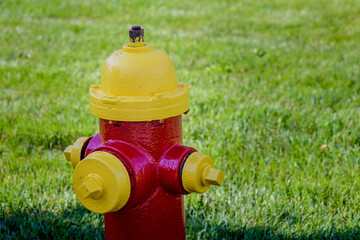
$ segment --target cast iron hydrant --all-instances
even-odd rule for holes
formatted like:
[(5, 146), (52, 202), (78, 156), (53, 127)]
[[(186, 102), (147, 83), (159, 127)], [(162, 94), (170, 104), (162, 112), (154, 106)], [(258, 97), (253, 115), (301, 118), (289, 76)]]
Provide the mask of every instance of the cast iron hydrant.
[(66, 158), (74, 166), (73, 185), (76, 196), (83, 205), (91, 211), (105, 214), (105, 231), (106, 239), (161, 239), (185, 239), (185, 226), (183, 196), (193, 192), (202, 193), (208, 190), (210, 185), (221, 185), (224, 175), (222, 171), (214, 168), (213, 160), (209, 156), (201, 154), (193, 148), (182, 145), (182, 114), (189, 110), (189, 85), (177, 81), (173, 62), (165, 52), (155, 49), (144, 41), (144, 30), (135, 25), (129, 32), (130, 42), (121, 49), (111, 54), (104, 64), (101, 79), (101, 85), (91, 85), (90, 90), (90, 112), (99, 118), (100, 133), (92, 137), (82, 137), (64, 151)]

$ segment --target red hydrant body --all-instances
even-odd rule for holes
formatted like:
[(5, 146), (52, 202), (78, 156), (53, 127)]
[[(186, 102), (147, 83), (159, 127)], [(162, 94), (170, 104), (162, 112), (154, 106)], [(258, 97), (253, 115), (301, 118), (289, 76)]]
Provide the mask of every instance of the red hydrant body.
[[(167, 179), (160, 179), (158, 172), (151, 183), (152, 191), (145, 196), (142, 202), (132, 207), (126, 207), (116, 212), (105, 214), (106, 239), (185, 239), (185, 226), (183, 200), (181, 193), (187, 193), (182, 189), (176, 189), (180, 192), (169, 193), (161, 184), (161, 180), (167, 181)], [(176, 116), (162, 121), (138, 122), (115, 122), (111, 123), (105, 120), (100, 120), (101, 137), (102, 141), (106, 141), (107, 139), (124, 141), (142, 148), (148, 154), (152, 157), (154, 167), (159, 169), (161, 158), (171, 147), (177, 146), (181, 146), (182, 140), (181, 116)], [(186, 155), (195, 150), (188, 148), (180, 148)], [(141, 170), (134, 174), (142, 175)], [(175, 159), (173, 163), (182, 162)], [(147, 178), (147, 176), (142, 177)]]
[[(86, 208), (92, 211), (105, 214), (105, 229), (106, 239), (185, 239), (185, 225), (183, 195), (193, 192), (201, 193), (206, 191), (210, 185), (220, 185), (224, 177), (222, 172), (214, 168), (211, 158), (197, 152), (194, 148), (182, 146), (182, 118), (181, 113), (188, 111), (188, 107), (184, 102), (188, 93), (186, 86), (179, 84), (176, 90), (153, 95), (140, 96), (137, 92), (135, 97), (123, 97), (102, 92), (106, 85), (102, 82), (102, 87), (93, 86), (90, 90), (92, 112), (100, 118), (100, 133), (91, 138), (81, 138), (65, 150), (65, 155), (75, 168), (73, 182), (76, 195)], [(137, 45), (143, 43), (143, 29), (139, 38), (134, 41), (134, 49), (128, 50), (133, 54), (142, 54), (142, 50), (136, 49)], [(130, 40), (134, 35), (134, 27), (130, 32)], [(112, 61), (106, 65), (114, 65)], [(174, 96), (181, 100), (173, 100)]]

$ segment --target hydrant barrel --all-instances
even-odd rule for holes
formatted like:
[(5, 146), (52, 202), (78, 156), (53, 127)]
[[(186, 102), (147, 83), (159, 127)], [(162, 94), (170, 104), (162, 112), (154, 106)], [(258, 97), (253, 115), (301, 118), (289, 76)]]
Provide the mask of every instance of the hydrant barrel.
[(99, 118), (100, 133), (92, 137), (82, 137), (64, 151), (66, 159), (74, 166), (73, 185), (76, 196), (83, 205), (91, 211), (105, 214), (105, 239), (174, 239), (185, 240), (184, 195), (191, 193), (204, 193), (212, 185), (220, 186), (224, 178), (223, 172), (215, 167), (212, 157), (199, 153), (196, 149), (182, 145), (182, 114), (189, 111), (189, 85), (177, 81), (174, 64), (167, 54), (145, 42), (144, 31), (140, 26), (134, 26), (129, 32), (129, 43), (111, 54), (105, 62), (103, 67), (100, 85), (91, 85), (89, 92), (91, 113)]
[[(162, 187), (161, 182), (153, 181), (151, 187), (154, 188), (148, 197), (137, 205), (125, 207), (117, 212), (113, 212), (105, 213), (105, 231), (106, 239), (125, 239), (129, 240), (142, 239), (164, 239), (185, 240), (185, 225), (183, 199), (183, 195), (170, 193)], [(181, 127), (181, 116), (177, 116), (168, 119), (164, 119), (163, 122), (157, 121), (133, 122), (117, 122), (106, 120), (100, 120), (100, 131), (102, 134), (102, 140), (106, 142), (115, 139), (128, 142), (141, 148), (153, 157), (153, 160), (157, 166), (161, 158), (168, 149), (175, 144), (181, 144), (182, 140)], [(139, 170), (134, 174), (147, 178)]]

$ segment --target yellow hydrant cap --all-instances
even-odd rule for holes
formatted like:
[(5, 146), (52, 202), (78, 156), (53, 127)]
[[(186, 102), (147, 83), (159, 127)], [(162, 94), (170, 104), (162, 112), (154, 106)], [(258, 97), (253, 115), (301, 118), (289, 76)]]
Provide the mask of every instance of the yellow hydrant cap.
[(190, 193), (195, 192), (202, 193), (208, 190), (210, 185), (215, 185), (220, 186), (222, 183), (224, 178), (224, 174), (221, 170), (214, 168), (213, 160), (209, 156), (201, 154), (198, 152), (194, 152), (188, 156), (184, 164), (182, 172), (182, 183), (185, 190)]
[(84, 144), (88, 141), (89, 137), (80, 137), (80, 138), (76, 140), (76, 142), (72, 145), (68, 146), (64, 151), (65, 158), (66, 158), (68, 162), (69, 160), (74, 168), (75, 168), (78, 163), (80, 162), (81, 158), (81, 154)]
[(101, 85), (94, 85), (90, 87), (90, 111), (97, 117), (110, 120), (121, 121), (144, 121), (157, 120), (179, 115), (185, 112), (189, 109), (189, 89), (188, 85), (177, 81), (174, 65), (169, 56), (164, 52), (160, 50), (152, 48), (152, 46), (144, 41), (144, 31), (140, 26), (135, 26), (129, 31), (130, 40), (129, 44), (124, 45), (122, 49), (114, 52), (110, 56), (105, 62), (103, 67), (101, 79)]
[(127, 202), (129, 198), (131, 189), (131, 184), (129, 175), (125, 167), (118, 158), (108, 152), (98, 151), (90, 154), (76, 166), (73, 176), (73, 186), (77, 197), (82, 204), (89, 210), (98, 213), (114, 212), (122, 208)]

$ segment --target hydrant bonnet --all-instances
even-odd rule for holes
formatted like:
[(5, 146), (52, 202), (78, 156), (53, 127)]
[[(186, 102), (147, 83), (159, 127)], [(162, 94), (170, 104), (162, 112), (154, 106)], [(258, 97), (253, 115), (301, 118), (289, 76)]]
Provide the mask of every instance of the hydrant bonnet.
[(177, 81), (174, 65), (169, 56), (164, 52), (160, 50), (152, 48), (150, 44), (143, 42), (143, 37), (138, 44), (131, 41), (120, 50), (113, 52), (105, 62), (102, 70), (101, 85), (95, 85), (90, 87), (90, 111), (96, 116), (100, 118), (118, 121), (143, 121), (158, 120), (179, 115), (185, 112), (189, 109), (189, 89), (188, 85)]

